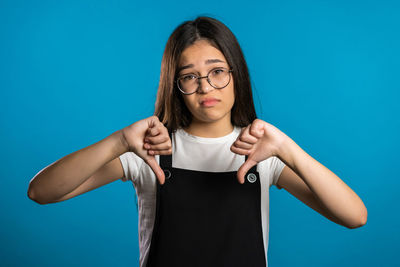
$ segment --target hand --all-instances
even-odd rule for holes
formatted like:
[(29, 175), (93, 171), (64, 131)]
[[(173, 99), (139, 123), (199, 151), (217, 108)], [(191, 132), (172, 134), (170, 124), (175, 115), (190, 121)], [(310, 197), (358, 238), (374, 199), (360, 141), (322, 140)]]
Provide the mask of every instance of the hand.
[(251, 124), (246, 127), (244, 127), (236, 140), (231, 147), (231, 151), (240, 155), (248, 155), (248, 160), (238, 169), (237, 176), (239, 183), (244, 184), (244, 175), (254, 166), (258, 163), (272, 156), (277, 156), (280, 146), (287, 136), (277, 128), (270, 124), (259, 119), (255, 119)]
[(155, 159), (155, 155), (170, 155), (172, 151), (171, 141), (167, 129), (159, 120), (157, 116), (151, 116), (151, 117), (138, 121), (122, 129), (122, 135), (125, 143), (128, 148), (128, 150), (133, 152), (140, 157), (150, 166), (160, 183), (160, 184), (164, 184), (165, 180), (165, 174)]

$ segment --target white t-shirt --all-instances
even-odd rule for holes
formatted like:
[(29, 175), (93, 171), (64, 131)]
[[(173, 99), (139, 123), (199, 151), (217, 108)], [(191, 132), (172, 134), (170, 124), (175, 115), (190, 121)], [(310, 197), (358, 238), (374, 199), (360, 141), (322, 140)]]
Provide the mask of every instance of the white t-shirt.
[[(235, 126), (233, 131), (229, 134), (225, 136), (216, 138), (207, 138), (190, 135), (182, 129), (178, 129), (172, 136), (172, 167), (192, 170), (214, 172), (222, 172), (237, 171), (244, 162), (246, 156), (236, 154), (231, 151), (230, 147), (237, 138), (241, 131), (240, 127)], [(123, 181), (131, 181), (133, 184), (137, 193), (139, 218), (138, 224), (140, 259), (140, 267), (145, 267), (146, 265), (149, 252), (155, 216), (156, 177), (152, 170), (142, 159), (132, 152), (126, 152), (119, 157), (123, 167), (124, 173)], [(260, 176), (261, 192), (262, 225), (264, 246), (265, 250), (265, 258), (267, 258), (269, 231), (269, 189), (272, 185), (276, 185), (278, 179), (285, 164), (277, 157), (271, 157), (257, 164), (257, 170)], [(155, 155), (156, 159), (159, 164), (159, 156)]]

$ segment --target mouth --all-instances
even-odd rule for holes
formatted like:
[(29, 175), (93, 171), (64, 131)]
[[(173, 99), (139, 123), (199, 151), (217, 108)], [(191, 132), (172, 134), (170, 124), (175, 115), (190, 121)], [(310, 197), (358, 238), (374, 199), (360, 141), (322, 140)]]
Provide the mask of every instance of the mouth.
[(212, 107), (216, 105), (220, 102), (220, 100), (215, 98), (208, 98), (204, 99), (200, 101), (200, 105), (203, 107)]

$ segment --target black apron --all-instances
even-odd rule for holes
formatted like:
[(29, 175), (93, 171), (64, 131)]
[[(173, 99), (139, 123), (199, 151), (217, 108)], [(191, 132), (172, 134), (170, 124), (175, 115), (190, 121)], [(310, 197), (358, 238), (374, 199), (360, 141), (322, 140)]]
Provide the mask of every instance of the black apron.
[(160, 155), (160, 166), (164, 171), (166, 179), (162, 186), (156, 178), (157, 187), (156, 198), (156, 211), (155, 220), (147, 265), (147, 267), (164, 266), (184, 267), (199, 266), (203, 267), (224, 266), (232, 267), (236, 266), (257, 267), (266, 266), (266, 262), (263, 239), (261, 213), (261, 191), (259, 174), (254, 166), (245, 176), (245, 184), (240, 184), (237, 179), (237, 172), (210, 172), (190, 170), (172, 167), (172, 155)]

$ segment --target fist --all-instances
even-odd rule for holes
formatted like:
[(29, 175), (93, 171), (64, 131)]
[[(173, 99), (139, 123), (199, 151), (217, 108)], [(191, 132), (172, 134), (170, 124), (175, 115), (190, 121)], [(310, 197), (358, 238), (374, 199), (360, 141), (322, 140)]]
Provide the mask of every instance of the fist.
[(244, 127), (236, 140), (231, 146), (231, 151), (237, 154), (249, 156), (244, 164), (240, 167), (237, 173), (238, 180), (242, 185), (244, 182), (244, 176), (254, 165), (272, 156), (278, 156), (279, 147), (287, 136), (277, 128), (270, 124), (257, 118), (251, 124), (246, 127)]
[(133, 152), (140, 157), (150, 166), (160, 183), (160, 184), (164, 184), (165, 180), (165, 176), (163, 171), (155, 159), (155, 155), (168, 155), (172, 153), (172, 147), (167, 128), (160, 122), (157, 116), (152, 116), (136, 122), (122, 129), (122, 135), (126, 146), (129, 151)]

